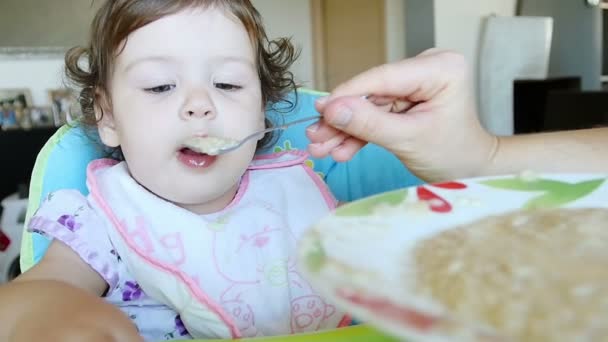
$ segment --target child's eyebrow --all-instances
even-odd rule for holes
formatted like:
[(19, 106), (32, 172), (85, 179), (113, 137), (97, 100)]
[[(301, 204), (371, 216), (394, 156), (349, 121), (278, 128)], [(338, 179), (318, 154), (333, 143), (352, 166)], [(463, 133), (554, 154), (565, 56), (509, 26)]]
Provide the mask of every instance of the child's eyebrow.
[(175, 62), (175, 59), (171, 57), (167, 56), (145, 56), (147, 57), (138, 58), (134, 60), (127, 64), (127, 65), (124, 69), (125, 73), (139, 64), (146, 62), (159, 62), (168, 63)]
[[(216, 64), (231, 63), (235, 63), (242, 64), (252, 69), (256, 69), (254, 62), (249, 59), (245, 57), (230, 55), (223, 55), (212, 58), (212, 63)], [(176, 58), (169, 56), (145, 56), (147, 57), (138, 58), (128, 63), (124, 70), (126, 72), (127, 72), (136, 66), (142, 63), (149, 62), (176, 63)]]
[(213, 58), (213, 63), (219, 64), (226, 63), (234, 63), (243, 64), (248, 67), (255, 69), (256, 69), (254, 62), (249, 59), (245, 57), (229, 55), (224, 55), (222, 56), (218, 56)]

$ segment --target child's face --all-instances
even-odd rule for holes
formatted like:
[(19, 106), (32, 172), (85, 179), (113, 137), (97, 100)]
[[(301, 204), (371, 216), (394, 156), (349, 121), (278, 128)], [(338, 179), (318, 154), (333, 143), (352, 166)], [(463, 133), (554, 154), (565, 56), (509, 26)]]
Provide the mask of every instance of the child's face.
[(110, 86), (111, 108), (105, 110), (103, 120), (99, 126), (100, 136), (108, 146), (120, 146), (133, 177), (146, 188), (159, 196), (197, 213), (206, 213), (220, 210), (232, 200), (239, 180), (255, 154), (256, 142), (252, 141), (233, 152), (218, 157), (200, 156), (193, 157), (182, 148), (185, 141), (194, 136), (215, 136), (240, 139), (264, 127), (264, 115), (261, 100), (261, 86), (257, 71), (255, 53), (247, 32), (239, 20), (216, 9), (183, 12), (162, 18), (135, 31), (129, 36), (125, 48), (117, 58)]

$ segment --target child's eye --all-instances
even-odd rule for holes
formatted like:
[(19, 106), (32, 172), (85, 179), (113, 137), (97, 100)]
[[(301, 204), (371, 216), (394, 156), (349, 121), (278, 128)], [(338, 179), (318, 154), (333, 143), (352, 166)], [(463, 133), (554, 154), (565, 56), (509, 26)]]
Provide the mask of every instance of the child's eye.
[(231, 91), (242, 89), (242, 86), (226, 83), (215, 83), (215, 87), (222, 90)]
[(167, 84), (158, 86), (154, 87), (148, 88), (143, 89), (147, 92), (158, 94), (162, 93), (167, 92), (175, 88), (175, 85), (171, 84)]

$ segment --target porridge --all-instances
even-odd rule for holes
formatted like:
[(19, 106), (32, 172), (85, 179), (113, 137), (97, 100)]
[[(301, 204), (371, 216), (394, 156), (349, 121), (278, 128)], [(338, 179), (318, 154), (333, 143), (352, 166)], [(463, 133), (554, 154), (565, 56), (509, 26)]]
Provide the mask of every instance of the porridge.
[(422, 241), (414, 248), (413, 255), (416, 270), (404, 276), (415, 279), (414, 286), (417, 294), (432, 298), (458, 319), (468, 323), (480, 323), (508, 340), (523, 341), (595, 341), (608, 339), (608, 209), (562, 209), (515, 212), (483, 219), (468, 225), (446, 231)]

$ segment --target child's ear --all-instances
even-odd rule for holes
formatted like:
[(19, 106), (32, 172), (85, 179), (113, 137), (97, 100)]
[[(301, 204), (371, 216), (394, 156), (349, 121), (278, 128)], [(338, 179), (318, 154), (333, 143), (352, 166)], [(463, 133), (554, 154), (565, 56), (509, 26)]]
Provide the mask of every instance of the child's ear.
[(107, 146), (114, 148), (120, 146), (120, 141), (113, 113), (106, 97), (100, 94), (97, 94), (97, 100), (95, 106), (95, 115), (97, 122), (98, 133), (102, 142)]

